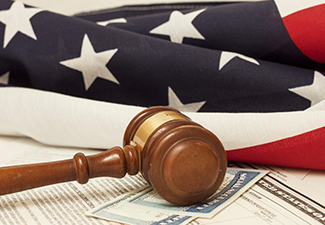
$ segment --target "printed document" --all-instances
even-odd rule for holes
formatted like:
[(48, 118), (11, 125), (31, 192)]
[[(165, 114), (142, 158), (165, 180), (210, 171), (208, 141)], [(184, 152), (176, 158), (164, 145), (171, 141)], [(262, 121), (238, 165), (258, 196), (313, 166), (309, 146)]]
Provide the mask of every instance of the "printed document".
[(325, 193), (313, 187), (315, 183), (305, 181), (308, 176), (310, 180), (316, 179), (314, 173), (316, 172), (319, 184), (324, 183), (325, 179), (325, 171), (314, 171), (298, 169), (270, 167), (266, 166), (257, 166), (237, 163), (229, 166), (264, 169), (269, 169), (271, 172), (261, 179), (252, 187), (232, 204), (224, 210), (211, 219), (198, 219), (192, 222), (191, 225), (206, 224), (218, 224), (231, 225), (244, 224), (273, 225), (287, 224), (285, 225), (297, 224), (301, 225), (308, 224), (314, 225), (319, 224), (325, 224), (325, 212), (324, 201)]

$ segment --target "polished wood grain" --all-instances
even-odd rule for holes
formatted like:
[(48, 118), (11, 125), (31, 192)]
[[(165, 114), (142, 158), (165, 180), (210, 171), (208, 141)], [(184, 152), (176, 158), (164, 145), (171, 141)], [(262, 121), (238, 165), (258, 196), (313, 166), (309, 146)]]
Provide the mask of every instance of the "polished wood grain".
[(87, 183), (90, 178), (101, 177), (105, 176), (110, 177), (120, 178), (124, 177), (127, 172), (133, 175), (138, 173), (139, 163), (138, 153), (133, 146), (126, 145), (123, 151), (121, 147), (115, 147), (109, 150), (99, 154), (90, 156), (86, 156), (82, 153), (78, 153), (70, 160), (65, 160), (53, 162), (24, 165), (5, 167), (0, 168), (0, 195), (12, 193), (52, 184), (73, 181), (77, 181), (82, 184)]
[[(81, 184), (87, 183), (90, 178), (107, 176), (108, 177), (122, 178), (126, 174), (135, 175), (140, 171), (145, 179), (157, 192), (162, 197), (173, 204), (182, 205), (192, 205), (205, 200), (213, 194), (222, 183), (227, 167), (227, 160), (225, 150), (217, 137), (202, 126), (192, 121), (176, 110), (168, 107), (153, 107), (145, 110), (134, 117), (126, 129), (123, 141), (124, 148), (115, 147), (99, 154), (88, 156), (78, 152), (71, 160), (65, 160), (54, 162), (4, 167), (0, 168), (0, 195), (8, 194), (52, 184), (77, 180)], [(165, 112), (169, 114), (180, 114), (171, 119), (165, 121), (153, 121), (160, 125), (152, 130), (144, 142), (143, 146), (133, 142), (135, 134), (141, 133), (146, 127), (141, 125), (153, 118), (163, 118), (159, 116), (152, 116)]]

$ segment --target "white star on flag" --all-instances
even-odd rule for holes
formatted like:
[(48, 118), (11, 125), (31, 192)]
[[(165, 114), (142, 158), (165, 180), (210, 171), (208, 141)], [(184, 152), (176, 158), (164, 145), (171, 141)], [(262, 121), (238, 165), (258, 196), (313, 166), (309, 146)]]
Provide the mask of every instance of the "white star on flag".
[(9, 76), (10, 72), (6, 72), (5, 74), (1, 75), (0, 76), (0, 83), (3, 84), (8, 85), (9, 81)]
[(25, 8), (23, 3), (18, 1), (14, 1), (9, 10), (4, 10), (0, 12), (0, 22), (1, 22), (6, 25), (5, 29), (4, 36), (3, 48), (5, 48), (15, 35), (19, 32), (20, 32), (34, 39), (35, 40), (37, 40), (37, 38), (32, 27), (30, 20), (34, 15), (44, 10), (40, 9), (34, 8)]
[(311, 101), (311, 106), (312, 106), (320, 102), (325, 99), (325, 77), (320, 73), (316, 71), (315, 70), (313, 84), (304, 86), (288, 89), (291, 91)]
[(221, 53), (219, 65), (219, 70), (221, 70), (227, 63), (233, 59), (233, 58), (238, 57), (242, 59), (257, 65), (259, 65), (259, 63), (258, 61), (254, 59), (243, 55), (238, 53), (224, 51)]
[(170, 16), (169, 21), (151, 30), (150, 33), (155, 34), (167, 35), (170, 36), (171, 41), (177, 43), (182, 43), (184, 38), (184, 37), (191, 38), (201, 39), (203, 40), (205, 39), (198, 31), (191, 22), (201, 13), (206, 10), (204, 9), (200, 9), (202, 10), (195, 11), (184, 15), (179, 11), (173, 11)]
[(106, 66), (106, 65), (118, 50), (119, 49), (114, 49), (96, 53), (89, 39), (87, 34), (85, 34), (82, 44), (81, 52), (80, 57), (75, 58), (63, 61), (59, 63), (68, 67), (82, 72), (83, 77), (86, 91), (87, 91), (97, 77), (99, 77), (113, 82), (119, 84), (117, 80)]
[(168, 96), (169, 104), (168, 106), (176, 109), (183, 112), (198, 112), (203, 105), (204, 105), (206, 101), (199, 102), (186, 104), (183, 104), (179, 99), (175, 93), (172, 89), (173, 88), (168, 87)]

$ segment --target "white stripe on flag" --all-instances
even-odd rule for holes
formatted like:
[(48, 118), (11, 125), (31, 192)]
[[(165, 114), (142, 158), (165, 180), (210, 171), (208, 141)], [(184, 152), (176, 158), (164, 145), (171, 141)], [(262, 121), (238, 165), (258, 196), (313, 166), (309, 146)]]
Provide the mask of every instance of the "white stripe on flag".
[(308, 111), (276, 113), (196, 113), (198, 114), (191, 113), (187, 113), (188, 116), (216, 134), (223, 144), (226, 150), (230, 150), (249, 147), (263, 144), (279, 140), (301, 134), (325, 126), (325, 115), (324, 111), (320, 110), (318, 111)]
[(323, 0), (293, 0), (295, 1), (289, 0), (274, 0), (276, 4), (280, 14), (282, 18), (287, 16), (298, 11), (325, 3), (325, 1)]
[[(128, 106), (84, 99), (49, 92), (23, 88), (7, 88), (0, 88), (0, 134), (7, 135), (22, 135), (31, 137), (41, 142), (53, 145), (82, 147), (99, 148), (108, 148), (117, 145), (121, 145), (123, 136), (127, 125), (132, 118), (144, 108), (138, 107)], [(249, 147), (280, 140), (284, 138), (290, 137), (325, 126), (325, 114), (321, 107), (324, 103), (320, 103), (314, 110), (295, 112), (273, 113), (185, 113), (194, 121), (199, 123), (216, 134), (227, 150)]]
[(140, 112), (144, 108), (107, 103), (67, 96), (65, 95), (25, 88), (9, 88), (0, 88), (0, 134), (28, 136), (40, 142), (52, 145), (81, 147), (100, 148), (108, 148), (114, 146), (121, 146), (124, 132), (128, 123), (136, 114)]

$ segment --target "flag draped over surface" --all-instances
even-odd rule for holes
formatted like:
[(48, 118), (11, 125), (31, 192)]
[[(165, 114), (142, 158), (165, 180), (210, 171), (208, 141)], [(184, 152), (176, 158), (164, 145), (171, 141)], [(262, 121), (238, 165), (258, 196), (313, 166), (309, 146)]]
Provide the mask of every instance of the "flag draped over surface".
[(325, 32), (324, 1), (290, 1), (222, 2), (145, 5), (127, 6), (82, 14), (69, 17), (25, 5), (18, 1), (0, 0), (0, 134), (28, 136), (47, 144), (96, 148), (107, 148), (120, 143), (126, 125), (135, 114), (146, 107), (161, 105), (173, 107), (188, 114), (193, 120), (202, 124), (216, 134), (224, 144), (229, 160), (318, 169), (325, 169), (325, 76)]

